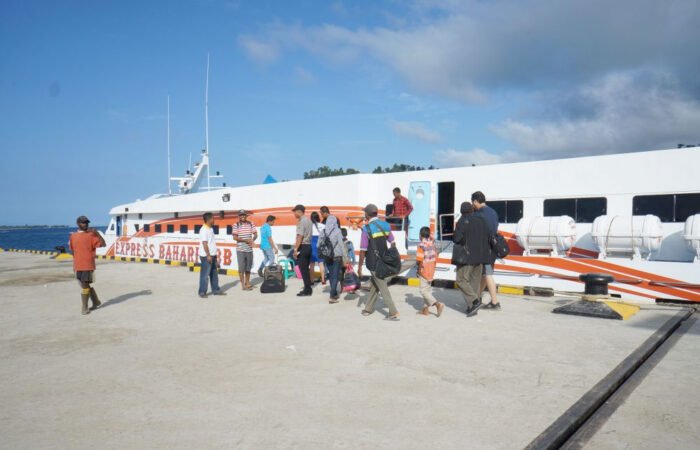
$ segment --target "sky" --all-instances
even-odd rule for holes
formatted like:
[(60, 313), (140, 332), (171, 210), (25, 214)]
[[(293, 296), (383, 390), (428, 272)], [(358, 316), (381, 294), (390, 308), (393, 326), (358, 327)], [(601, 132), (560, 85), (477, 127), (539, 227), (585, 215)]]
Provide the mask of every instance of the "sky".
[(95, 224), (106, 224), (110, 207), (167, 191), (167, 100), (170, 96), (172, 174), (181, 175), (205, 145), (204, 96), (207, 53), (210, 57), (209, 108), (209, 146), (212, 169), (222, 171), (229, 186), (260, 184), (268, 173), (279, 179), (299, 179), (305, 171), (324, 165), (370, 171), (378, 165), (406, 164), (446, 167), (650, 150), (700, 142), (700, 0), (618, 0), (614, 1), (506, 0), (265, 1), (223, 0), (137, 1), (1, 0), (0, 5), (0, 147), (3, 171), (0, 224), (71, 224), (81, 213), (90, 216)]

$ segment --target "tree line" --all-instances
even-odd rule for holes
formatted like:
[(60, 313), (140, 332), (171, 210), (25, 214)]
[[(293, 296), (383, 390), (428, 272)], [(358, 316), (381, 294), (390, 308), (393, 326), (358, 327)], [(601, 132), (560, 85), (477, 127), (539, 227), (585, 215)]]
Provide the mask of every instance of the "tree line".
[[(322, 166), (317, 169), (304, 172), (304, 179), (310, 179), (346, 175), (357, 174), (361, 171), (351, 168), (344, 169), (344, 168), (333, 169), (328, 166)], [(391, 166), (384, 167), (378, 166), (371, 172), (374, 174), (391, 173), (412, 171), (433, 170), (437, 168), (432, 165), (428, 167), (417, 166), (405, 164), (398, 164), (396, 163)]]

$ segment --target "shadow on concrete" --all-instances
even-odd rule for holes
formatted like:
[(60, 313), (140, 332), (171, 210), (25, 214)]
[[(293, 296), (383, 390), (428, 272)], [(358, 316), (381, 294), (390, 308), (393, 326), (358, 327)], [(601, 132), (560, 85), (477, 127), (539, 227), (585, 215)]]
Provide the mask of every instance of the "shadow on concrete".
[(106, 301), (102, 303), (100, 309), (110, 306), (119, 304), (127, 301), (137, 297), (144, 296), (153, 294), (151, 290), (140, 290), (142, 291), (137, 291), (125, 294), (119, 296)]
[(220, 288), (222, 292), (226, 292), (234, 287), (240, 283), (240, 281), (235, 281), (227, 283), (220, 285)]

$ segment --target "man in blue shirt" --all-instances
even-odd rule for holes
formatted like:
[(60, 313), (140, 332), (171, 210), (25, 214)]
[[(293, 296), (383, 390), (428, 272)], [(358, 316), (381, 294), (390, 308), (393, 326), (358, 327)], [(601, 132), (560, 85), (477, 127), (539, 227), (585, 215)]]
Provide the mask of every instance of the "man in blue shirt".
[[(471, 196), (471, 200), (475, 210), (474, 215), (480, 217), (485, 220), (489, 228), (489, 232), (491, 237), (495, 236), (498, 232), (499, 218), (497, 212), (486, 204), (486, 199), (484, 193), (480, 191), (476, 191)], [(491, 302), (483, 307), (483, 309), (490, 310), (500, 310), (501, 306), (497, 297), (497, 288), (493, 276), (493, 267), (494, 259), (491, 264), (484, 264), (482, 278), (479, 293), (481, 295), (486, 287), (491, 297)]]
[(266, 222), (261, 228), (261, 238), (260, 249), (263, 251), (264, 259), (259, 268), (258, 273), (260, 277), (263, 277), (265, 267), (274, 263), (275, 261), (275, 255), (279, 252), (272, 238), (272, 232), (271, 227), (275, 224), (276, 216), (269, 215), (266, 220)]

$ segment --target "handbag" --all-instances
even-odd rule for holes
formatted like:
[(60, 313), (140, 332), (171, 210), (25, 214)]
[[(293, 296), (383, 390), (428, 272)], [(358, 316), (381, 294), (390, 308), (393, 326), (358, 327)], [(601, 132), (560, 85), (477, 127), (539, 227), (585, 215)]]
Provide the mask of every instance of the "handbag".
[(347, 264), (345, 274), (343, 278), (342, 287), (342, 291), (348, 293), (354, 292), (360, 289), (361, 285), (360, 280), (358, 276), (354, 271), (352, 264)]
[[(367, 233), (370, 245), (375, 256), (376, 266), (373, 273), (377, 278), (382, 279), (388, 278), (397, 275), (401, 269), (401, 262), (400, 255), (397, 248), (394, 246), (388, 246), (382, 255), (379, 253), (375, 239), (372, 236), (370, 224), (369, 223)], [(383, 232), (384, 236), (388, 236), (387, 232)]]

